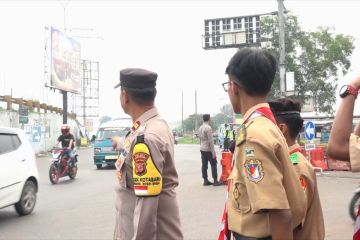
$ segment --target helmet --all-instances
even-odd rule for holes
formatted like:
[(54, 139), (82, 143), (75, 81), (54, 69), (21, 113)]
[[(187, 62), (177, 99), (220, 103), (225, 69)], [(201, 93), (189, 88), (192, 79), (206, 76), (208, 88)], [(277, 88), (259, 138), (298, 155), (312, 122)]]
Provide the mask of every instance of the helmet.
[(66, 135), (70, 133), (70, 125), (68, 124), (63, 124), (61, 127), (61, 131), (63, 135)]

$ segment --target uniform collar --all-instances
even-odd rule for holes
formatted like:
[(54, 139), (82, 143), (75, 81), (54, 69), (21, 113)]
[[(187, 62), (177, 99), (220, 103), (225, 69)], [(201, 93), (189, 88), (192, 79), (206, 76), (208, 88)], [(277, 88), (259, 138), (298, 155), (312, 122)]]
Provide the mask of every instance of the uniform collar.
[(145, 124), (148, 120), (158, 115), (159, 115), (158, 111), (156, 107), (154, 107), (150, 109), (142, 114), (133, 124), (132, 131), (136, 131), (140, 126)]
[(245, 123), (247, 119), (255, 112), (256, 112), (257, 109), (260, 108), (264, 107), (269, 108), (269, 104), (267, 103), (259, 103), (261, 104), (257, 104), (252, 107), (246, 111), (246, 112), (243, 119), (244, 119), (244, 121)]
[(295, 149), (299, 149), (300, 147), (300, 145), (296, 143), (297, 144), (293, 144), (293, 145), (288, 147), (290, 153), (291, 152), (295, 150)]

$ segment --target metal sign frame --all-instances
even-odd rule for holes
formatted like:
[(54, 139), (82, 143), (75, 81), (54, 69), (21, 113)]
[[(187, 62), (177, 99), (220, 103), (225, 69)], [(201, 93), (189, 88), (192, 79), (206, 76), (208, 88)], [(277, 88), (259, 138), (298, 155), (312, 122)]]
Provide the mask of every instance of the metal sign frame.
[(221, 48), (237, 48), (243, 46), (254, 46), (258, 47), (261, 46), (260, 16), (264, 14), (253, 15), (232, 17), (223, 18), (209, 19), (204, 20), (204, 30), (205, 34), (202, 37), (202, 46), (205, 50)]

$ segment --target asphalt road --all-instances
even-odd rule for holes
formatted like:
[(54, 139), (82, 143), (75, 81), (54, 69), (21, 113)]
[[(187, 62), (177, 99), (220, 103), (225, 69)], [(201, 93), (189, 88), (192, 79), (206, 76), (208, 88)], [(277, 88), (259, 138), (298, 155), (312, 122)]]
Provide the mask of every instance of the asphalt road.
[[(79, 170), (76, 180), (70, 180), (66, 177), (61, 179), (58, 184), (52, 185), (48, 178), (49, 157), (42, 157), (37, 159), (40, 176), (40, 189), (38, 195), (38, 201), (33, 214), (25, 217), (18, 217), (12, 206), (0, 210), (0, 239), (112, 239), (115, 218), (114, 203), (115, 196), (114, 187), (114, 168), (105, 168), (98, 171), (92, 163), (92, 148), (79, 150)], [(176, 145), (176, 163), (179, 175), (180, 185), (177, 190), (184, 234), (186, 240), (199, 240), (216, 239), (220, 226), (220, 221), (226, 194), (226, 187), (202, 186), (200, 153), (198, 145)], [(331, 172), (326, 175), (318, 176), (318, 182), (325, 220), (326, 230), (326, 239), (333, 240), (347, 240), (352, 238), (353, 223), (348, 214), (348, 205), (353, 192), (358, 184), (358, 175), (350, 172)], [(218, 166), (219, 177), (221, 173), (221, 165)], [(218, 151), (218, 160), (221, 156)]]

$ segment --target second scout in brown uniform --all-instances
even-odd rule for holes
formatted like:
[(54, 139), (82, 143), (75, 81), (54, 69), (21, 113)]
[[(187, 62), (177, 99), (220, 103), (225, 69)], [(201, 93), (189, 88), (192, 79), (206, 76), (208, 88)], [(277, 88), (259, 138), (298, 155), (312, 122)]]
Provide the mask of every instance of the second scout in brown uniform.
[(270, 90), (276, 71), (276, 59), (265, 50), (244, 48), (239, 50), (231, 59), (226, 70), (230, 81), (223, 85), (228, 94), (235, 113), (244, 113), (244, 121), (238, 131), (233, 169), (230, 175), (230, 187), (227, 205), (227, 218), (229, 228), (236, 239), (293, 239), (293, 230), (300, 225), (305, 213), (305, 197), (298, 178), (290, 160), (286, 142), (282, 134), (276, 125), (273, 115), (266, 101), (267, 94)]
[(290, 157), (294, 167), (299, 177), (300, 182), (304, 191), (307, 203), (306, 210), (307, 208), (306, 215), (303, 221), (302, 227), (297, 229), (294, 233), (294, 239), (303, 240), (311, 239), (312, 240), (323, 240), (325, 237), (325, 231), (323, 215), (320, 201), (315, 172), (312, 166), (306, 158), (300, 153), (300, 146), (296, 143), (296, 139), (300, 132), (303, 126), (303, 120), (300, 115), (301, 107), (300, 103), (291, 99), (284, 98), (282, 99), (278, 99), (269, 103), (272, 110), (276, 118), (277, 123), (283, 134), (289, 146)]
[(116, 87), (121, 86), (121, 103), (123, 110), (133, 118), (134, 125), (122, 145), (117, 137), (114, 141), (116, 146), (121, 148), (122, 153), (116, 164), (117, 169), (116, 194), (116, 208), (117, 212), (114, 239), (129, 240), (160, 240), (167, 239), (182, 240), (183, 238), (180, 222), (179, 212), (175, 189), (178, 185), (178, 177), (174, 162), (174, 141), (172, 133), (165, 120), (161, 117), (153, 104), (156, 93), (155, 85), (157, 77), (156, 73), (142, 69), (130, 69), (125, 69), (120, 72), (120, 82)]

